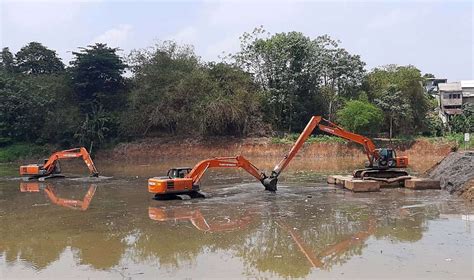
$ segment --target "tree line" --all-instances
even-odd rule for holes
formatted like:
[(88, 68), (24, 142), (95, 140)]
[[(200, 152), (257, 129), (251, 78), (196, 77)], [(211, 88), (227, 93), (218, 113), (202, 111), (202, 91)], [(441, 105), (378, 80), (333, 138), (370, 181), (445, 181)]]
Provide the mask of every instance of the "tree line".
[(423, 91), (424, 77), (416, 67), (391, 65), (376, 68), (368, 72), (360, 56), (350, 53), (340, 46), (340, 42), (324, 35), (313, 39), (299, 32), (268, 34), (260, 27), (242, 35), (240, 50), (224, 57), (218, 62), (203, 61), (194, 51), (192, 46), (166, 41), (145, 49), (135, 50), (123, 58), (118, 49), (99, 43), (75, 50), (71, 62), (66, 66), (54, 51), (37, 42), (31, 42), (14, 54), (6, 47), (0, 52), (0, 146), (22, 141), (39, 144), (51, 143), (66, 147), (75, 145), (98, 146), (145, 137), (158, 137), (164, 135), (179, 135), (185, 137), (271, 135), (280, 132), (300, 132), (312, 115), (322, 115), (353, 131), (372, 135), (385, 133), (391, 136), (410, 135), (440, 135), (444, 130), (434, 111), (437, 102)]

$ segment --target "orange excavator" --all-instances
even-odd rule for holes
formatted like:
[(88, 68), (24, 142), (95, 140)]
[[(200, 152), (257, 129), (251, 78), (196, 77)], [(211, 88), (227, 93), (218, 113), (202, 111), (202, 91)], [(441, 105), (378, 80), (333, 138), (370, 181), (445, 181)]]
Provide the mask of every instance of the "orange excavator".
[(75, 210), (79, 210), (84, 211), (88, 209), (93, 197), (94, 197), (97, 188), (98, 187), (94, 185), (90, 185), (88, 190), (84, 196), (82, 200), (65, 199), (58, 196), (54, 187), (54, 186), (48, 183), (32, 182), (20, 182), (20, 192), (25, 193), (36, 193), (41, 191), (42, 189), (50, 201), (54, 204), (67, 208)]
[(200, 188), (199, 184), (200, 180), (206, 171), (210, 168), (242, 168), (253, 176), (262, 183), (266, 179), (266, 175), (255, 166), (242, 156), (237, 156), (235, 157), (218, 157), (204, 160), (195, 165), (194, 168), (187, 167), (177, 168), (173, 168), (168, 171), (167, 176), (161, 177), (155, 177), (148, 179), (148, 188), (149, 192), (154, 193), (157, 199), (171, 199), (176, 198), (176, 195), (186, 194), (193, 198), (203, 197), (203, 195), (199, 192)]
[(32, 164), (20, 166), (20, 175), (23, 177), (27, 177), (30, 179), (34, 178), (38, 178), (41, 180), (56, 176), (61, 173), (61, 170), (59, 160), (61, 159), (82, 158), (86, 164), (90, 172), (92, 177), (98, 177), (99, 173), (94, 164), (90, 155), (84, 147), (81, 147), (57, 152), (53, 153), (49, 158), (44, 160), (43, 164)]
[(397, 168), (406, 168), (408, 164), (408, 158), (404, 156), (397, 157), (395, 150), (388, 148), (377, 148), (371, 139), (361, 135), (344, 130), (343, 128), (319, 116), (313, 116), (289, 152), (274, 168), (270, 176), (264, 179), (263, 183), (266, 188), (276, 190), (277, 179), (280, 174), (299, 151), (305, 142), (316, 128), (327, 133), (359, 144), (363, 146), (368, 159), (366, 168), (355, 170), (353, 174), (353, 178), (370, 179), (387, 179), (408, 176), (407, 171)]

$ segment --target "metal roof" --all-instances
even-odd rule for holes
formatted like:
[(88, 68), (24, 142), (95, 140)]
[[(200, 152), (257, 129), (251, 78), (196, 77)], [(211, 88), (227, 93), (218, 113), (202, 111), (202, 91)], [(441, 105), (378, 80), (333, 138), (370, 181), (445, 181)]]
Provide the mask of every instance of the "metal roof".
[(461, 83), (457, 82), (453, 82), (451, 83), (439, 83), (438, 85), (439, 91), (460, 91), (462, 90), (461, 85)]

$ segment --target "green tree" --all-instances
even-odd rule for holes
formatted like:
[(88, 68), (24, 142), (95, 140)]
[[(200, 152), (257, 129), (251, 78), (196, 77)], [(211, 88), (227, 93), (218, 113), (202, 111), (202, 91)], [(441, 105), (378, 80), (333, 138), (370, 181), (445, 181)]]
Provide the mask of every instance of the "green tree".
[(94, 146), (99, 146), (104, 143), (108, 139), (107, 135), (110, 131), (110, 127), (114, 125), (110, 123), (113, 121), (108, 113), (104, 111), (103, 106), (93, 104), (90, 112), (85, 115), (85, 119), (79, 127), (74, 137), (78, 140), (79, 144), (87, 146), (91, 152)]
[(353, 98), (357, 97), (358, 89), (363, 80), (365, 73), (365, 63), (361, 60), (359, 55), (352, 55), (346, 50), (339, 47), (339, 41), (334, 40), (327, 35), (316, 37), (314, 41), (318, 55), (316, 63), (321, 66), (321, 85), (325, 103), (326, 103), (328, 118), (331, 119), (333, 114), (343, 103), (343, 98)]
[[(130, 54), (129, 61), (133, 73), (132, 82), (134, 86), (131, 92), (128, 104), (129, 108), (122, 122), (125, 131), (131, 135), (148, 135), (150, 132), (164, 130), (171, 133), (175, 133), (180, 123), (188, 121), (191, 108), (198, 98), (201, 91), (208, 91), (209, 87), (202, 83), (195, 86), (191, 83), (185, 85), (183, 81), (192, 77), (199, 78), (200, 59), (195, 55), (192, 47), (187, 45), (180, 46), (173, 41), (166, 41), (151, 48), (140, 50), (135, 50)], [(189, 91), (181, 90), (178, 95), (175, 90), (180, 86), (192, 89)]]
[(423, 78), (419, 70), (411, 65), (407, 66), (387, 65), (387, 66), (376, 68), (366, 76), (362, 88), (367, 94), (369, 101), (373, 102), (383, 110), (385, 116), (384, 129), (389, 130), (392, 136), (396, 134), (412, 135), (416, 133), (422, 133), (428, 129), (428, 122), (426, 117), (433, 109), (428, 97), (425, 93), (422, 86)]
[(450, 119), (449, 124), (451, 128), (451, 131), (457, 133), (470, 133), (474, 132), (474, 105), (472, 104), (467, 103), (463, 105), (463, 113), (458, 115), (455, 115)]
[(10, 51), (8, 47), (4, 47), (1, 52), (0, 55), (0, 69), (5, 71), (8, 72), (14, 72), (15, 67), (15, 63), (14, 56)]
[(382, 109), (389, 123), (389, 134), (390, 140), (393, 136), (393, 129), (394, 125), (400, 127), (403, 122), (411, 123), (410, 116), (410, 108), (408, 104), (403, 99), (402, 92), (397, 89), (397, 87), (393, 85), (386, 89), (384, 93), (379, 98), (375, 99), (375, 103)]
[(257, 81), (263, 90), (268, 91), (267, 112), (270, 121), (276, 129), (296, 130), (300, 129), (303, 121), (316, 111), (323, 109), (317, 99), (318, 73), (320, 69), (315, 62), (315, 48), (310, 38), (305, 36), (300, 32), (278, 33), (268, 38), (259, 38), (266, 32), (261, 28), (256, 28), (253, 33), (246, 33), (242, 36), (241, 51), (235, 57), (237, 64), (245, 70), (255, 75)]
[(299, 32), (278, 33), (268, 37), (262, 27), (256, 29), (251, 33), (244, 33), (241, 39), (241, 50), (233, 57), (239, 67), (254, 75), (255, 80), (267, 94), (266, 111), (267, 118), (276, 129), (301, 130), (309, 117), (315, 114), (332, 113), (339, 105), (342, 97), (353, 96), (357, 91), (353, 89), (361, 83), (364, 71), (364, 64), (359, 57), (348, 53), (345, 49), (339, 47), (338, 42), (326, 35), (318, 37), (313, 40)]
[(97, 43), (86, 48), (80, 48), (80, 52), (73, 52), (74, 58), (70, 63), (71, 65), (70, 71), (72, 84), (77, 98), (84, 112), (90, 112), (93, 103), (103, 106), (105, 110), (109, 111), (122, 107), (125, 100), (123, 93), (126, 87), (126, 83), (123, 75), (127, 66), (116, 52), (120, 49), (108, 47), (106, 44)]
[(29, 44), (21, 48), (15, 55), (16, 63), (19, 72), (26, 74), (38, 75), (39, 74), (47, 74), (60, 73), (64, 71), (64, 64), (62, 63), (60, 58), (58, 58), (56, 52), (47, 48), (40, 43), (36, 42), (30, 42)]
[(29, 142), (41, 141), (42, 129), (47, 120), (46, 117), (50, 111), (54, 109), (54, 93), (49, 91), (47, 87), (42, 87), (40, 83), (37, 83), (25, 77), (9, 75), (5, 73), (0, 72), (0, 137), (20, 141), (31, 141)]
[(377, 132), (380, 126), (383, 121), (383, 114), (381, 110), (375, 106), (370, 103), (362, 101), (357, 100), (353, 100), (347, 102), (343, 108), (337, 112), (338, 123), (342, 125), (344, 128), (356, 133), (367, 134)]
[(207, 80), (212, 86), (212, 91), (202, 93), (203, 98), (199, 100), (194, 108), (194, 115), (202, 135), (231, 135), (244, 136), (252, 133), (257, 134), (264, 133), (266, 128), (262, 120), (262, 114), (261, 110), (262, 96), (257, 86), (253, 81), (251, 76), (235, 66), (223, 63), (210, 63), (205, 69)]
[(224, 63), (216, 63), (202, 64), (191, 47), (178, 45), (174, 42), (167, 41), (152, 48), (133, 52), (130, 59), (134, 74), (133, 79), (134, 88), (130, 94), (130, 101), (128, 111), (124, 114), (122, 131), (136, 136), (141, 135), (155, 135), (163, 132), (175, 134), (226, 135), (245, 135), (263, 129), (261, 117), (260, 99), (261, 95), (258, 87), (253, 81), (251, 76), (235, 66)]

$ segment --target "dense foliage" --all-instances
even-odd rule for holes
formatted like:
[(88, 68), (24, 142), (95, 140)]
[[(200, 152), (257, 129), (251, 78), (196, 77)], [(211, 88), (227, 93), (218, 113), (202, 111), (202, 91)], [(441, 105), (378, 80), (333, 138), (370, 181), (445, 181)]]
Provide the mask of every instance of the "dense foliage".
[[(31, 42), (14, 54), (6, 46), (0, 53), (0, 145), (22, 142), (40, 144), (50, 143), (61, 146), (82, 145), (98, 147), (119, 141), (135, 139), (143, 136), (180, 135), (187, 137), (226, 135), (232, 136), (269, 135), (278, 132), (300, 132), (312, 115), (322, 115), (353, 131), (364, 134), (388, 133), (392, 136), (409, 135), (440, 135), (445, 130), (434, 112), (433, 100), (423, 91), (422, 84), (425, 78), (416, 67), (390, 65), (377, 68), (367, 73), (360, 57), (340, 47), (340, 43), (326, 35), (312, 39), (299, 32), (281, 33), (270, 35), (261, 28), (257, 28), (241, 37), (241, 50), (220, 62), (205, 62), (194, 52), (193, 47), (168, 41), (146, 49), (132, 51), (127, 57), (118, 56), (118, 49), (99, 43), (72, 52), (74, 57), (67, 68), (54, 51), (36, 42)], [(472, 130), (472, 109), (466, 108), (466, 114), (452, 119), (451, 124), (454, 131)]]
[(383, 114), (382, 110), (368, 102), (357, 100), (352, 100), (347, 102), (343, 109), (338, 111), (338, 124), (349, 130), (353, 132), (364, 134), (368, 134), (378, 132), (381, 124), (383, 120)]

